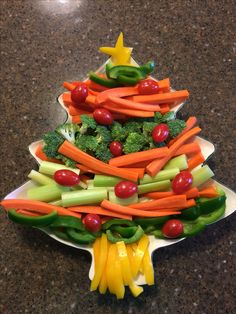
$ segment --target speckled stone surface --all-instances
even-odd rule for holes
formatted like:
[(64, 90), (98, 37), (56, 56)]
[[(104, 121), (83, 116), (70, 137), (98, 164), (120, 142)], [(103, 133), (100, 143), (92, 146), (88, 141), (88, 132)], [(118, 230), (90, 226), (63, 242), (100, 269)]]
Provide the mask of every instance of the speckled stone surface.
[[(235, 64), (236, 45), (235, 38), (234, 1), (96, 1), (56, 0), (8, 1), (0, 0), (1, 21), (1, 164), (1, 193), (2, 197), (23, 183), (31, 168), (36, 168), (36, 162), (29, 156), (27, 145), (40, 138), (43, 134), (65, 120), (65, 114), (56, 102), (56, 98), (62, 91), (61, 84), (63, 80), (82, 79), (90, 70), (94, 70), (105, 61), (106, 57), (98, 52), (98, 46), (114, 44), (119, 32), (123, 30), (126, 44), (134, 48), (134, 56), (137, 61), (157, 60), (155, 75), (160, 78), (170, 77), (175, 89), (185, 88), (190, 91), (191, 97), (179, 114), (184, 117), (196, 114), (203, 129), (202, 136), (216, 144), (216, 151), (209, 163), (215, 172), (217, 179), (235, 190), (236, 163), (235, 152), (236, 129)], [(36, 230), (15, 225), (8, 221), (1, 211), (0, 222), (0, 313), (7, 314), (30, 313), (55, 313), (59, 314), (80, 313), (147, 313), (216, 314), (235, 313), (236, 267), (235, 249), (236, 245), (236, 214), (210, 227), (201, 235), (155, 252), (153, 260), (155, 270), (156, 286), (144, 288), (144, 293), (136, 300), (128, 292), (125, 300), (117, 301), (113, 296), (90, 293), (88, 274), (91, 260), (88, 253), (64, 246)]]

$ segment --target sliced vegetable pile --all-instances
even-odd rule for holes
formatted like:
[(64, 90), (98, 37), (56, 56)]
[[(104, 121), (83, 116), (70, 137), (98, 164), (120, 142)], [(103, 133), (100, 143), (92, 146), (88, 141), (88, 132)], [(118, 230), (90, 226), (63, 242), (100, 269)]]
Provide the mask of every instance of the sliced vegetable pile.
[(192, 236), (204, 230), (207, 225), (216, 221), (224, 214), (226, 195), (209, 181), (214, 174), (205, 162), (197, 136), (201, 131), (194, 116), (185, 121), (177, 119), (171, 108), (188, 97), (188, 91), (171, 91), (169, 79), (157, 81), (149, 77), (154, 68), (154, 62), (148, 62), (142, 66), (134, 66), (130, 60), (131, 49), (123, 46), (123, 38), (121, 34), (115, 48), (101, 47), (102, 52), (109, 53), (112, 57), (106, 65), (106, 74), (91, 72), (86, 82), (64, 82), (63, 86), (70, 91), (63, 94), (63, 100), (68, 112), (72, 118), (72, 122), (61, 125), (44, 135), (42, 144), (38, 146), (35, 154), (41, 162), (38, 171), (32, 170), (28, 176), (34, 184), (27, 191), (27, 199), (6, 199), (1, 202), (11, 220), (18, 223), (34, 227), (42, 228), (64, 240), (93, 248), (95, 265), (91, 289), (104, 293), (108, 290), (118, 298), (124, 298), (125, 286), (129, 287), (134, 296), (138, 296), (144, 289), (134, 283), (138, 274), (143, 274), (148, 285), (154, 284), (154, 276), (149, 249), (150, 236), (167, 240)]

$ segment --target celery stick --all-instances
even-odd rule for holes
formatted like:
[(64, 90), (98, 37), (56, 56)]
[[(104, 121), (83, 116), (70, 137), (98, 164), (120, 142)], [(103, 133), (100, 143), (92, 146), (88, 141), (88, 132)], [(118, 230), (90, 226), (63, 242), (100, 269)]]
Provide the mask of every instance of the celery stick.
[(68, 192), (62, 193), (62, 204), (64, 207), (80, 205), (97, 204), (101, 202), (105, 199), (107, 199), (107, 190), (106, 188), (100, 189), (101, 188), (97, 189), (89, 189), (85, 190)]
[(53, 201), (57, 199), (61, 198), (62, 191), (63, 192), (67, 191), (70, 189), (67, 187), (63, 187), (57, 184), (54, 184), (50, 185), (46, 185), (29, 189), (27, 192), (27, 195), (28, 199), (41, 201), (48, 202)]
[(52, 179), (47, 176), (40, 173), (34, 170), (30, 170), (32, 171), (28, 174), (28, 178), (32, 179), (35, 182), (40, 184), (41, 185), (57, 184), (56, 183), (53, 179)]
[(138, 203), (138, 194), (136, 193), (132, 196), (128, 198), (124, 199), (122, 199), (116, 196), (114, 192), (115, 191), (109, 191), (109, 200), (113, 203), (114, 203), (126, 206), (130, 204), (137, 203)]
[(79, 176), (80, 170), (76, 168), (77, 169), (73, 168), (67, 167), (63, 165), (51, 162), (45, 161), (44, 161), (40, 164), (39, 171), (39, 172), (45, 174), (50, 175), (54, 175), (54, 173), (58, 170), (65, 169), (70, 170), (78, 174)]
[(192, 187), (198, 187), (203, 184), (207, 181), (212, 177), (214, 176), (214, 174), (211, 169), (210, 169), (208, 165), (204, 165), (204, 166), (195, 170), (191, 172), (193, 177), (193, 180)]
[(169, 189), (171, 185), (170, 180), (167, 180), (163, 181), (156, 182), (140, 185), (138, 187), (138, 193), (140, 194), (152, 192), (159, 191), (165, 191)]
[(83, 189), (87, 189), (87, 184), (85, 182), (81, 181), (80, 181), (78, 185)]
[(177, 168), (171, 168), (173, 169), (163, 170), (159, 171), (159, 172), (156, 176), (152, 177), (147, 174), (144, 175), (143, 179), (140, 179), (140, 184), (152, 183), (153, 182), (167, 180), (173, 179), (179, 172), (179, 169)]
[(58, 206), (62, 206), (62, 201), (60, 200), (62, 199), (50, 202), (50, 204)]
[(178, 168), (180, 170), (184, 170), (188, 168), (187, 158), (185, 154), (172, 158), (166, 165), (165, 164), (164, 170), (172, 169), (174, 168)]
[(112, 176), (100, 175), (95, 175), (94, 180), (94, 187), (101, 187), (114, 186), (118, 183), (124, 179)]

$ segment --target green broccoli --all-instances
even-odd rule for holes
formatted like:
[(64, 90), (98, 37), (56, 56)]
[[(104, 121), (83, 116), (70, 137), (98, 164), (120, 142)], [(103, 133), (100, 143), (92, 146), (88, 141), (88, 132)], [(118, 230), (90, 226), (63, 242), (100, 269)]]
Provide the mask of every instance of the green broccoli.
[(88, 133), (86, 132), (90, 130), (95, 130), (97, 126), (97, 124), (95, 120), (93, 119), (94, 118), (89, 116), (85, 114), (80, 116), (82, 124), (81, 128), (80, 126), (80, 131), (78, 131), (82, 134)]
[(123, 127), (124, 131), (128, 137), (128, 134), (132, 133), (136, 132), (134, 133), (139, 133), (141, 132), (142, 124), (142, 123), (135, 121), (131, 121), (124, 123)]
[(61, 154), (57, 154), (55, 157), (57, 158), (55, 159), (61, 160), (67, 167), (76, 168), (76, 165), (78, 163), (73, 160), (69, 158), (68, 158)]
[(170, 111), (168, 112), (162, 116), (162, 122), (165, 123), (167, 122), (175, 119), (175, 113), (172, 111)]
[(157, 124), (156, 122), (144, 122), (143, 125), (143, 134), (146, 135), (150, 135)]
[(61, 145), (65, 140), (61, 135), (54, 131), (53, 131), (46, 133), (43, 137), (44, 144), (43, 151), (47, 157), (52, 158), (56, 158), (56, 157), (58, 154), (58, 150)]
[(156, 122), (158, 124), (162, 123), (162, 114), (159, 112), (155, 112), (153, 120), (155, 121), (153, 122)]
[(102, 144), (98, 146), (95, 152), (95, 157), (104, 162), (108, 162), (112, 157), (112, 155), (107, 145), (106, 144)]
[(124, 132), (124, 130), (122, 126), (119, 122), (115, 121), (114, 121), (111, 128), (111, 136), (113, 140), (121, 142), (124, 141), (127, 136), (126, 132)]
[(107, 127), (98, 125), (96, 128), (95, 133), (97, 134), (96, 137), (98, 144), (102, 143), (109, 144), (111, 141), (111, 133), (109, 129)]
[(185, 121), (177, 119), (169, 121), (167, 123), (169, 130), (169, 134), (171, 138), (174, 138), (179, 135), (186, 126), (186, 125)]
[(123, 150), (125, 154), (127, 154), (140, 151), (144, 145), (145, 143), (143, 135), (133, 132), (135, 133), (130, 133), (127, 138), (123, 147)]
[(77, 132), (79, 132), (80, 129), (78, 125), (73, 123), (66, 123), (61, 125), (56, 128), (56, 132), (57, 132), (61, 135), (67, 140), (72, 143), (76, 142), (75, 141), (75, 136)]
[(97, 137), (95, 137), (91, 135), (79, 135), (81, 136), (77, 136), (75, 142), (75, 146), (76, 146), (80, 149), (87, 153), (88, 153), (96, 151), (96, 150), (98, 146), (98, 142), (96, 138)]

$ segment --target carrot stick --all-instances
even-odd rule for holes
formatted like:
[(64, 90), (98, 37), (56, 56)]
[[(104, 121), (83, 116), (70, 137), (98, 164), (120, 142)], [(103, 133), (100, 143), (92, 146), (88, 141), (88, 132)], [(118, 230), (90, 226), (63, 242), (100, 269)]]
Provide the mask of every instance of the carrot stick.
[(169, 91), (170, 89), (170, 82), (169, 78), (168, 78), (158, 81), (159, 91), (164, 91), (162, 90), (166, 91)]
[(63, 81), (63, 87), (64, 87), (70, 91), (73, 91), (71, 90), (75, 89), (76, 86), (70, 83), (65, 81), (64, 83)]
[(107, 101), (110, 96), (122, 97), (134, 95), (138, 94), (138, 88), (136, 87), (117, 87), (119, 88), (114, 88), (106, 90), (100, 93), (96, 98), (96, 102), (97, 104), (101, 104)]
[(118, 97), (113, 96), (109, 96), (108, 99), (108, 101), (110, 101), (114, 104), (122, 107), (125, 109), (132, 109), (146, 111), (160, 111), (160, 106), (158, 105), (142, 104), (133, 102), (133, 101)]
[(199, 196), (202, 197), (211, 198), (219, 196), (219, 194), (214, 186), (210, 186), (210, 187), (202, 189), (203, 190), (199, 191)]
[(124, 214), (122, 214), (111, 212), (107, 210), (102, 208), (99, 206), (74, 206), (76, 207), (72, 207), (66, 208), (69, 210), (73, 212), (84, 213), (88, 214), (87, 213), (100, 215), (114, 217), (124, 219), (132, 220), (132, 216)]
[(145, 168), (129, 168), (125, 167), (124, 169), (125, 169), (129, 171), (136, 171), (134, 172), (138, 173), (139, 180), (140, 179), (142, 179), (144, 175), (145, 171)]
[(13, 208), (17, 209), (16, 210), (20, 209), (27, 210), (38, 213), (47, 214), (51, 213), (53, 210), (57, 211), (58, 215), (66, 215), (81, 218), (81, 214), (73, 213), (63, 207), (57, 206), (43, 202), (39, 201), (23, 199), (7, 199), (2, 201), (1, 200), (1, 205), (7, 210)]
[[(76, 115), (71, 117), (72, 119), (72, 123), (76, 123), (77, 124), (81, 123), (81, 115)], [(94, 114), (91, 113), (87, 114), (88, 116), (93, 117), (93, 115)]]
[(125, 114), (125, 115), (133, 117), (152, 117), (154, 116), (154, 112), (144, 111), (139, 110), (125, 109), (116, 107), (113, 103), (107, 103), (103, 105), (104, 108), (112, 112)]
[[(149, 160), (139, 162), (135, 163), (137, 162), (128, 165), (129, 168), (146, 168), (146, 166), (154, 159), (147, 159)], [(117, 166), (120, 167), (126, 167), (126, 165), (122, 166)]]
[(190, 116), (186, 122), (186, 126), (184, 130), (175, 138), (171, 140), (168, 144), (168, 146), (170, 146), (178, 139), (184, 134), (191, 129), (197, 124), (197, 118), (195, 116), (191, 116), (191, 118)]
[(169, 104), (161, 104), (160, 107), (160, 113), (163, 114), (164, 114), (170, 111), (170, 107)]
[(37, 157), (43, 161), (48, 161), (61, 164), (63, 163), (59, 160), (54, 158), (48, 158), (44, 152), (43, 151), (43, 147), (42, 145), (38, 145), (36, 149), (35, 154)]
[(17, 210), (17, 213), (22, 214), (28, 216), (36, 217), (41, 216), (41, 214), (29, 211), (30, 210), (19, 209), (21, 210)]
[(88, 173), (97, 174), (101, 174), (101, 172), (93, 170), (88, 167), (81, 164), (76, 164), (76, 167), (80, 169), (81, 171), (81, 173)]
[(173, 156), (176, 156), (184, 154), (188, 155), (197, 153), (201, 152), (201, 149), (198, 143), (197, 142), (193, 142), (193, 143), (186, 144), (182, 146), (177, 150)]
[(141, 103), (155, 103), (159, 104), (164, 103), (172, 103), (177, 101), (181, 101), (189, 97), (189, 92), (186, 90), (183, 90), (179, 91), (171, 92), (160, 94), (142, 95), (133, 96), (133, 101)]
[(193, 188), (192, 188), (185, 192), (185, 194), (187, 198), (187, 199), (191, 199), (191, 198), (193, 199), (199, 197), (199, 190), (195, 187)]
[(102, 92), (109, 89), (109, 88), (96, 83), (90, 80), (89, 79), (86, 83), (87, 86), (91, 89), (95, 91)]
[(127, 166), (131, 164), (135, 161), (135, 163), (140, 162), (146, 161), (147, 160), (165, 157), (169, 155), (169, 149), (166, 147), (162, 147), (160, 148), (156, 148), (144, 151), (133, 153), (129, 153), (131, 154), (124, 155), (110, 159), (109, 164), (113, 166), (119, 167), (123, 166)]
[(64, 105), (67, 107), (70, 105), (75, 106), (76, 106), (74, 102), (72, 101), (71, 97), (71, 93), (66, 92), (64, 93), (63, 93), (62, 97)]
[(89, 94), (86, 98), (85, 101), (85, 103), (89, 105), (94, 108), (96, 105), (96, 96), (92, 95)]
[(114, 212), (131, 215), (133, 216), (146, 217), (155, 217), (166, 216), (171, 215), (180, 214), (181, 212), (169, 210), (168, 209), (161, 211), (148, 211), (140, 210), (132, 208), (125, 206), (119, 205), (111, 202), (107, 200), (103, 200), (101, 204), (101, 207), (105, 208), (113, 212)]
[(124, 169), (114, 167), (103, 162), (89, 155), (82, 151), (66, 140), (64, 142), (59, 148), (58, 152), (73, 160), (86, 166), (89, 167), (94, 170), (99, 171), (106, 174), (120, 177), (133, 181), (137, 181), (138, 177), (138, 174), (134, 172), (128, 171)]
[(97, 91), (95, 91), (91, 89), (89, 89), (89, 94), (94, 95), (92, 96), (96, 96), (100, 93)]
[(169, 152), (170, 154), (165, 157), (161, 159), (157, 159), (151, 162), (146, 168), (147, 173), (152, 176), (155, 176), (162, 168), (168, 161), (169, 159), (173, 157), (173, 156), (180, 147), (188, 140), (200, 132), (202, 130), (198, 127), (196, 127), (188, 131), (184, 134), (171, 146), (170, 145)]
[(205, 160), (205, 159), (201, 152), (198, 153), (193, 156), (193, 157), (188, 160), (188, 170), (192, 170), (193, 169), (204, 162)]
[(164, 198), (155, 200), (139, 203), (129, 205), (129, 207), (137, 209), (148, 210), (154, 210), (166, 208), (166, 209), (179, 208), (185, 207), (187, 203), (186, 199), (186, 195), (174, 195)]
[[(167, 197), (171, 197), (169, 196), (177, 195), (172, 191), (168, 191), (166, 192), (152, 192), (144, 194), (143, 196), (155, 199), (161, 199)], [(185, 192), (184, 194), (184, 196), (185, 194), (187, 199), (191, 198), (195, 198), (199, 197), (199, 192), (197, 188), (195, 187), (194, 187)]]
[[(113, 120), (125, 120), (128, 118), (125, 115), (117, 113), (112, 113)], [(81, 123), (81, 114), (77, 115), (72, 115), (72, 121), (73, 123), (77, 123), (77, 124)], [(93, 114), (91, 113), (85, 113), (91, 117), (93, 117)]]
[(68, 111), (71, 116), (74, 116), (83, 114), (87, 114), (91, 113), (92, 109), (93, 108), (88, 107), (88, 110), (80, 109), (75, 107), (71, 105), (68, 106)]

